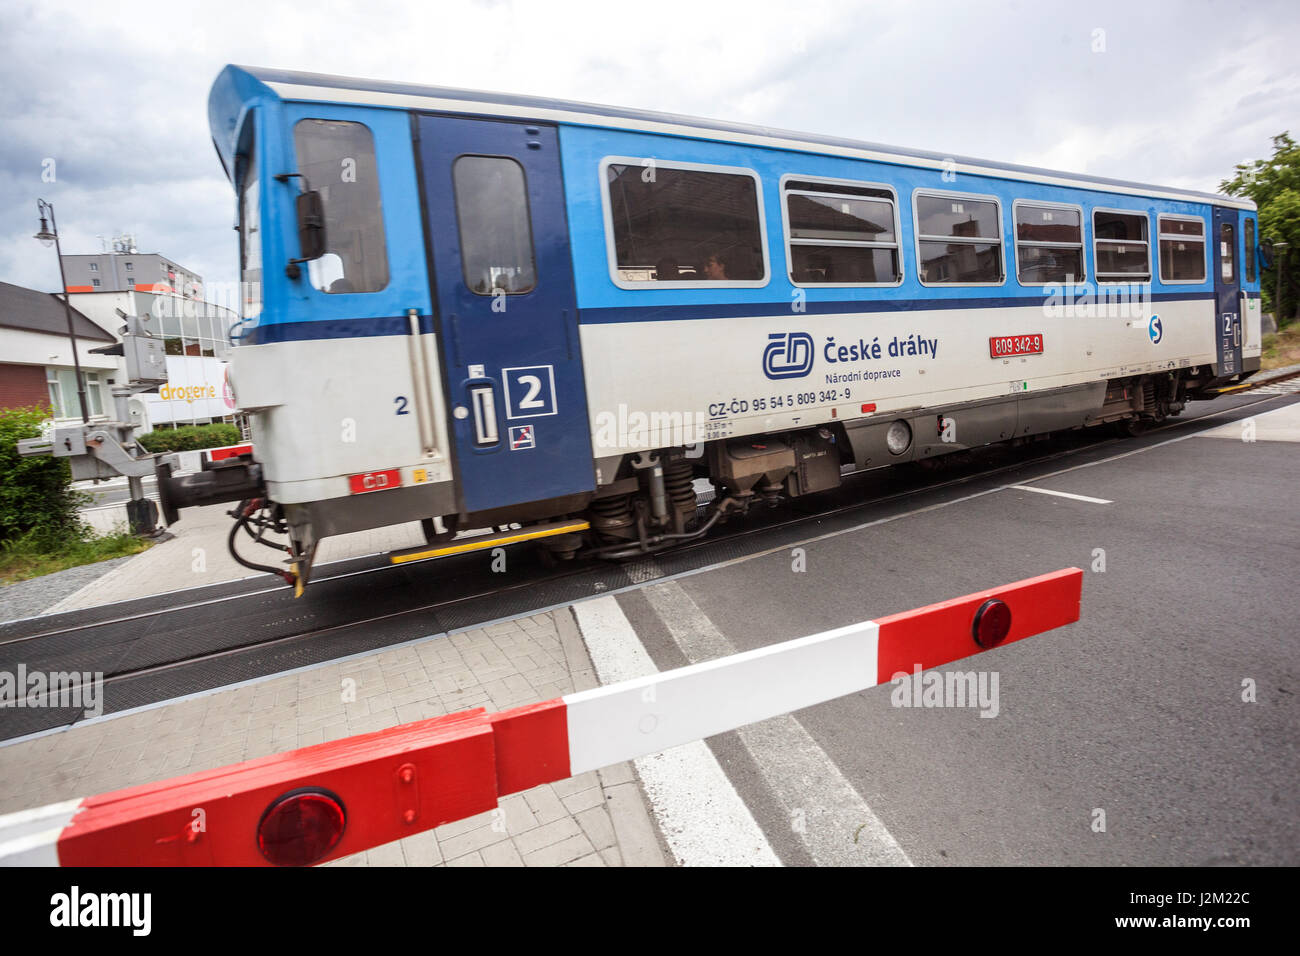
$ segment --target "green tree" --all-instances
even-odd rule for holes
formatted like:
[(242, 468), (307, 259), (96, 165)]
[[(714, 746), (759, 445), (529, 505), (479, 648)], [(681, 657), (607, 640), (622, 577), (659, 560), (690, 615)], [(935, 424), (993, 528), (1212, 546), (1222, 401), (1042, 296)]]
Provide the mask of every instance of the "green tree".
[[(1273, 265), (1261, 273), (1264, 308), (1278, 316), (1295, 317), (1300, 299), (1300, 147), (1287, 131), (1273, 137), (1273, 156), (1269, 159), (1237, 164), (1235, 177), (1220, 184), (1220, 189), (1226, 194), (1251, 198), (1258, 207), (1259, 236), (1261, 240), (1283, 241), (1289, 244), (1284, 257), (1275, 255)], [(1277, 287), (1277, 271), (1280, 265), (1283, 272), (1280, 304), (1273, 301)]]

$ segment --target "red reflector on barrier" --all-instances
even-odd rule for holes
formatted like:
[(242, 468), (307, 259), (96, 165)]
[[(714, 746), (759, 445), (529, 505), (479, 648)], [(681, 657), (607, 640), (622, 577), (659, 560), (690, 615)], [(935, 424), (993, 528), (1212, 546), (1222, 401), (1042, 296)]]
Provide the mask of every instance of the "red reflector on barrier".
[(358, 494), (401, 487), (401, 479), (399, 469), (386, 470), (349, 476), (350, 494)]
[(279, 798), (270, 806), (259, 824), (257, 833), (258, 847), (264, 857), (273, 864), (283, 866), (306, 866), (321, 860), (337, 845), (343, 834), (346, 822), (346, 814), (340, 801), (327, 791), (309, 790), (288, 793)]
[(973, 636), (977, 644), (986, 649), (991, 648), (1002, 642), (1010, 631), (1011, 613), (1007, 604), (999, 599), (991, 598), (983, 603), (977, 610), (972, 625)]

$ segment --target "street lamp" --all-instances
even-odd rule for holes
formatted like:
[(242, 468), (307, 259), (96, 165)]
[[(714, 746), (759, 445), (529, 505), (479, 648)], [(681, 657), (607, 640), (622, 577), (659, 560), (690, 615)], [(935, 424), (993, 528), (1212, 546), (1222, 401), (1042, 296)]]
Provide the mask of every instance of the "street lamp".
[(89, 418), (84, 381), (79, 361), (73, 318), (67, 286), (53, 206), (42, 199), (38, 199), (38, 211), (40, 215), (41, 229), (34, 237), (47, 247), (54, 245), (58, 257), (68, 331), (72, 347), (72, 355), (77, 384), (78, 395), (83, 423), (88, 423)]

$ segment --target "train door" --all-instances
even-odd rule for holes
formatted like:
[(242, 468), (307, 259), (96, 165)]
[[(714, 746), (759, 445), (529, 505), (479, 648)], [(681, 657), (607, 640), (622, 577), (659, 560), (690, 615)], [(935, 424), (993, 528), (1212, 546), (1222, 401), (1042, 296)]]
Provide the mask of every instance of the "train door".
[(1257, 250), (1257, 221), (1253, 213), (1241, 216), (1242, 242), (1242, 263), (1240, 267), (1240, 312), (1243, 330), (1243, 356), (1247, 370), (1257, 371), (1262, 344), (1262, 311), (1258, 288), (1259, 280)]
[(547, 125), (421, 115), (416, 120), (425, 212), (433, 262), (433, 284), (440, 318), (442, 350), (462, 512), (477, 512), (594, 490), (594, 471), (576, 313), (576, 304), (556, 128)]
[(1231, 376), (1242, 372), (1242, 326), (1240, 302), (1241, 283), (1237, 228), (1238, 210), (1214, 207), (1213, 218), (1212, 262), (1214, 266), (1216, 312), (1216, 338), (1219, 376)]

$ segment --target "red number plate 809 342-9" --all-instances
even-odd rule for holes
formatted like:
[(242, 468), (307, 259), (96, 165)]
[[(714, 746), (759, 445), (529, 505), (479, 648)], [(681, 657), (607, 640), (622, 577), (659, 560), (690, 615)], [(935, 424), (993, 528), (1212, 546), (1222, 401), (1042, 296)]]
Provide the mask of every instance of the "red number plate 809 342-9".
[(1036, 354), (1042, 354), (1044, 350), (1043, 334), (1038, 333), (1020, 335), (991, 337), (989, 341), (990, 357), (994, 358)]

